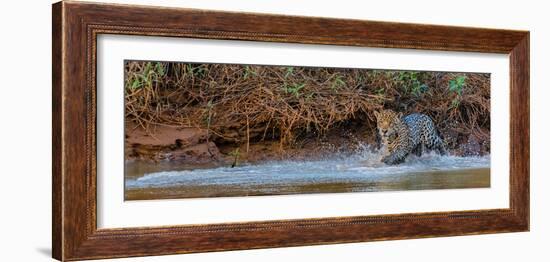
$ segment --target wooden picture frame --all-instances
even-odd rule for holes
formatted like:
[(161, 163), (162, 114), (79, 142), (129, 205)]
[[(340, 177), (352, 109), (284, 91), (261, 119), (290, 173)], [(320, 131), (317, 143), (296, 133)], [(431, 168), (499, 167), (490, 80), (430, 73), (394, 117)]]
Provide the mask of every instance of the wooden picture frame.
[[(104, 4), (65, 1), (53, 4), (53, 95), (53, 165), (53, 232), (52, 241), (54, 258), (65, 261), (72, 260), (107, 258), (292, 246), (479, 234), (529, 231), (529, 31), (519, 31), (336, 19), (211, 11), (187, 9)], [(256, 222), (113, 229), (97, 229), (96, 220), (96, 42), (98, 34), (111, 34), (200, 38), (395, 48), (493, 53), (509, 54), (510, 60), (510, 207), (505, 209), (344, 217)]]

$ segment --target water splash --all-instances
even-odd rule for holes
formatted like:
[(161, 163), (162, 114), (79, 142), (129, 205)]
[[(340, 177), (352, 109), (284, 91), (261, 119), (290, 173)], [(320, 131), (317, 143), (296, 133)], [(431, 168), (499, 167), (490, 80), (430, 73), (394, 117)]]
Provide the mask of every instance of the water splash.
[(391, 179), (413, 173), (482, 168), (490, 168), (490, 156), (473, 157), (443, 156), (435, 154), (425, 154), (421, 157), (409, 156), (405, 163), (389, 166), (380, 162), (381, 156), (380, 152), (375, 150), (368, 146), (361, 146), (352, 154), (337, 154), (331, 158), (313, 161), (273, 161), (260, 164), (239, 166), (234, 168), (229, 167), (148, 173), (139, 178), (126, 180), (126, 188), (156, 188), (193, 185), (219, 185), (244, 187), (258, 185), (307, 184), (333, 182), (360, 182), (379, 181), (385, 179)]

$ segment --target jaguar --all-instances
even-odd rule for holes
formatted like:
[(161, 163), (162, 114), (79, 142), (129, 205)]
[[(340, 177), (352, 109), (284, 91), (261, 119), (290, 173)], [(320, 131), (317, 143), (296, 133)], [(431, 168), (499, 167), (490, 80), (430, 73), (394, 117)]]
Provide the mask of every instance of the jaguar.
[(419, 113), (415, 113), (403, 116), (403, 113), (394, 111), (389, 109), (374, 112), (377, 123), (378, 132), (381, 139), (382, 147), (385, 151), (381, 160), (384, 164), (393, 165), (404, 162), (407, 156), (412, 153), (420, 157), (425, 150), (433, 150), (443, 155), (446, 154), (443, 141), (438, 132), (432, 119), (427, 115)]

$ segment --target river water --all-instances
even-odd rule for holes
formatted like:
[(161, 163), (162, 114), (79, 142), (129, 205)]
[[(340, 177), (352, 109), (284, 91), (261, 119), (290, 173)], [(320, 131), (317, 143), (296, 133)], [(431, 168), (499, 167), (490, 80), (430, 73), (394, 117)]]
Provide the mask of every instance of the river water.
[(442, 156), (434, 154), (426, 154), (421, 157), (411, 156), (404, 164), (389, 166), (381, 163), (379, 154), (368, 151), (361, 153), (328, 159), (312, 161), (274, 161), (251, 165), (244, 165), (235, 167), (201, 168), (190, 169), (186, 166), (167, 163), (151, 164), (140, 162), (126, 163), (125, 188), (125, 200), (134, 200), (242, 196), (314, 193), (362, 192), (406, 190), (474, 188), (490, 187), (490, 156), (474, 157)]

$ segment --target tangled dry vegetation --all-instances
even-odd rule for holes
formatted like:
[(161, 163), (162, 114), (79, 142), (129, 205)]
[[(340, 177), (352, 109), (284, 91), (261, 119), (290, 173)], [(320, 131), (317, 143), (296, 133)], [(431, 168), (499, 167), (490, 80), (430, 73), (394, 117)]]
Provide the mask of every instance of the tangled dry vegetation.
[(320, 137), (332, 130), (354, 123), (359, 123), (367, 128), (376, 137), (374, 111), (385, 107), (406, 113), (421, 112), (432, 117), (451, 148), (473, 137), (485, 141), (489, 141), (490, 119), (490, 74), (401, 71), (300, 67), (292, 66), (271, 66), (211, 64), (168, 63), (136, 61), (127, 61), (125, 65), (125, 94), (126, 118), (149, 131), (157, 125), (165, 125), (181, 127), (197, 127), (207, 129), (212, 140), (218, 143), (231, 143), (240, 144), (263, 140), (278, 140), (282, 146), (290, 146), (302, 137), (311, 136)]

